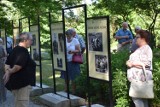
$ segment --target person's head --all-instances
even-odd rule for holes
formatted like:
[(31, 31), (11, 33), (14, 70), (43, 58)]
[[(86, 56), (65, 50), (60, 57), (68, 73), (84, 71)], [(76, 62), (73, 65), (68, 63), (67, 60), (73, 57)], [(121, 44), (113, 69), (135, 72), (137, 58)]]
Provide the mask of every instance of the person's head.
[(72, 33), (72, 35), (74, 38), (76, 34), (76, 30), (73, 28), (70, 29)]
[(0, 45), (3, 45), (3, 41), (0, 37)]
[(149, 32), (146, 30), (139, 30), (137, 33), (137, 45), (140, 46), (147, 44), (149, 44), (150, 40), (150, 36), (151, 36)]
[(19, 43), (23, 45), (25, 48), (29, 48), (31, 46), (33, 37), (32, 38), (32, 34), (28, 32), (24, 32), (20, 34), (19, 37)]
[(124, 28), (122, 29), (127, 29), (128, 27), (128, 23), (127, 22), (123, 22), (122, 27)]
[(67, 40), (70, 41), (71, 41), (73, 37), (72, 32), (72, 31), (73, 30), (69, 29), (65, 32)]
[(139, 30), (141, 30), (141, 27), (140, 26), (136, 26), (135, 29), (136, 34)]

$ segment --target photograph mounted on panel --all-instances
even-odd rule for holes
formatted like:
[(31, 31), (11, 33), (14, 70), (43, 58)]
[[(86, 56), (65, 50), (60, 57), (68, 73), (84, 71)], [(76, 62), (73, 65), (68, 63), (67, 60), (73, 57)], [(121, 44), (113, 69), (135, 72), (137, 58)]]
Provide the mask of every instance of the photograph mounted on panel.
[(15, 27), (13, 30), (13, 34), (14, 42), (13, 41), (14, 44), (12, 45), (17, 46), (19, 43), (19, 37), (18, 39), (19, 33), (19, 27)]
[(102, 40), (103, 42), (102, 37), (102, 33), (100, 32), (96, 33), (88, 33), (89, 41), (89, 51), (98, 51), (103, 52), (103, 49)]
[(57, 67), (63, 68), (61, 67), (63, 67), (62, 58), (57, 58)]
[(96, 70), (95, 68), (96, 72), (104, 73), (107, 73), (107, 60), (108, 60), (106, 55), (95, 55), (95, 64)]
[(64, 40), (63, 33), (58, 33), (58, 37), (59, 41), (58, 39), (59, 43), (60, 51), (63, 52), (64, 52)]
[(58, 45), (58, 37), (56, 33), (53, 33), (52, 37), (53, 39), (53, 44), (52, 42), (53, 46), (53, 54), (59, 54), (58, 49), (59, 48)]
[(1, 45), (5, 45), (5, 37), (2, 36), (1, 39), (3, 40), (3, 44)]
[(3, 45), (2, 43), (3, 47), (6, 47), (6, 41), (5, 34), (5, 30), (3, 29), (0, 30), (1, 32), (1, 38), (3, 41)]
[(110, 54), (109, 45), (110, 47), (109, 40), (109, 34), (108, 29), (109, 27), (107, 23), (108, 23), (108, 21), (107, 17), (103, 17), (101, 18), (88, 18), (87, 21), (87, 29), (88, 35), (87, 33), (88, 49), (88, 53), (89, 71), (89, 77), (91, 77), (97, 79), (109, 81), (110, 68), (109, 65), (109, 52)]
[(33, 60), (38, 61), (39, 61), (39, 53), (36, 48), (33, 48), (32, 53), (33, 51)]
[(31, 46), (31, 51), (32, 59), (35, 60), (37, 65), (39, 65), (40, 58), (39, 54), (40, 56), (39, 47), (40, 44), (39, 37), (38, 25), (32, 25), (31, 24), (30, 29), (31, 34), (32, 32), (33, 42)]
[(63, 32), (63, 23), (61, 22), (54, 22), (56, 23), (52, 23), (51, 26), (51, 33), (52, 37), (51, 35), (52, 41), (52, 49), (53, 55), (54, 69), (59, 70), (66, 71), (65, 51), (64, 44), (65, 46), (64, 41), (65, 40), (64, 37), (65, 39)]
[(32, 46), (36, 46), (36, 35), (34, 34), (31, 36), (33, 37)]

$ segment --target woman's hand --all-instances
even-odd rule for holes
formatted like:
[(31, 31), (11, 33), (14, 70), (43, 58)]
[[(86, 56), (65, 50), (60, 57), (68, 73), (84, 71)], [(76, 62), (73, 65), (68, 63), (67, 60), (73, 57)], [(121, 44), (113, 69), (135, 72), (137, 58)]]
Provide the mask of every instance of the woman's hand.
[(71, 50), (67, 53), (70, 54), (74, 54), (74, 51), (71, 51)]
[(132, 62), (128, 60), (127, 62), (126, 60), (126, 64), (128, 67), (132, 67)]
[(10, 69), (7, 69), (5, 72), (4, 77), (3, 75), (4, 83), (5, 85), (9, 80), (11, 73), (10, 74)]

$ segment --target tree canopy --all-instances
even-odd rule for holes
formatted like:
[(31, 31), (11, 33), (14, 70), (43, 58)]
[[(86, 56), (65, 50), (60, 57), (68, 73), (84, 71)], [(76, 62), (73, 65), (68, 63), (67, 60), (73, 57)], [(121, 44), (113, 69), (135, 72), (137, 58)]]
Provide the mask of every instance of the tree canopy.
[[(130, 24), (131, 28), (132, 31), (136, 25), (140, 26), (144, 29), (148, 29), (154, 36), (155, 34), (155, 38), (158, 42), (159, 35), (160, 33), (159, 29), (160, 21), (159, 23), (160, 18), (159, 13), (160, 15), (160, 0), (91, 0), (92, 4), (87, 5), (88, 10), (87, 8), (88, 17), (104, 15), (108, 15), (110, 16), (111, 28), (111, 36), (120, 26), (121, 28), (121, 22), (126, 21)], [(47, 15), (42, 15), (46, 12), (51, 12), (52, 14), (52, 20), (61, 20), (62, 15), (61, 10), (64, 7), (75, 6), (83, 3), (81, 2), (86, 0), (1, 0), (0, 3), (0, 11), (1, 27), (2, 29), (5, 24), (4, 23), (5, 21), (14, 20), (14, 22), (18, 22), (18, 19), (24, 17), (30, 17), (33, 23), (38, 20), (37, 19), (37, 15), (41, 15), (41, 23), (45, 25), (47, 21), (48, 24), (48, 22)], [(44, 31), (48, 31), (47, 30), (44, 26), (43, 29)], [(82, 28), (84, 27), (80, 27), (78, 28)], [(45, 33), (43, 36), (45, 37)]]

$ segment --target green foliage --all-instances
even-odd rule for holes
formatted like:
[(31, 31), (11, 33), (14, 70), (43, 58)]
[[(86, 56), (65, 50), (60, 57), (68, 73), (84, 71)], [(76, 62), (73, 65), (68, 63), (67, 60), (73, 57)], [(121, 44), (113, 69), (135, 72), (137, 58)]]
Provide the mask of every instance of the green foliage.
[[(111, 56), (112, 61), (111, 62), (113, 66), (112, 66), (111, 70), (113, 75), (113, 99), (115, 99), (115, 104), (116, 102), (117, 107), (126, 107), (129, 105), (128, 90), (127, 84), (126, 70), (125, 63), (128, 58), (128, 52), (122, 52), (120, 53), (112, 53), (112, 58)], [(87, 90), (89, 91), (91, 98), (91, 103), (99, 103), (105, 105), (109, 104), (109, 95), (108, 88), (109, 90), (109, 85), (104, 82), (105, 81), (100, 81), (91, 79), (90, 82), (90, 88), (86, 87), (87, 85), (87, 81), (86, 76), (87, 78), (87, 71), (86, 64), (85, 62), (82, 66), (81, 64), (81, 75), (76, 79), (77, 89), (77, 94), (82, 97), (86, 98), (87, 96)]]
[(113, 77), (114, 75), (113, 84), (113, 91), (114, 99), (116, 99), (116, 107), (128, 107), (129, 103), (128, 90), (127, 80), (128, 82), (126, 75), (126, 71), (122, 71), (118, 69), (117, 68), (117, 72), (114, 72)]
[[(112, 75), (113, 81), (112, 79), (113, 98), (115, 103), (115, 107), (128, 107), (130, 106), (130, 102), (131, 100), (128, 94), (129, 90), (129, 82), (127, 79), (127, 72), (126, 61), (128, 60), (129, 54), (128, 52), (119, 52), (117, 53), (112, 53), (111, 56), (111, 62), (112, 66), (111, 67)], [(101, 81), (93, 80), (91, 78), (90, 83), (90, 87), (89, 92), (91, 96), (91, 103), (98, 103), (103, 104), (110, 103), (106, 101), (109, 101), (109, 91), (108, 93), (109, 86)], [(155, 97), (156, 98), (152, 99), (151, 103), (154, 107), (158, 107), (156, 106), (160, 105), (160, 83), (159, 85), (160, 77), (160, 62), (158, 58), (160, 57), (160, 49), (154, 49), (153, 51), (154, 55), (153, 60), (153, 70), (154, 88)], [(82, 74), (76, 79), (77, 89), (77, 94), (85, 98), (87, 97), (87, 81), (86, 77), (87, 73), (87, 69), (85, 65), (86, 63), (82, 65), (81, 64), (81, 68)]]
[(113, 76), (113, 86), (112, 84), (113, 88), (113, 92), (114, 98), (116, 101), (116, 107), (128, 107), (130, 102), (129, 102), (128, 98), (129, 100), (128, 93), (128, 81), (126, 75), (127, 75), (126, 73), (127, 69), (126, 64), (125, 64), (128, 59), (129, 55), (130, 54), (126, 51), (121, 51), (123, 52), (113, 53), (112, 54), (111, 59), (111, 63), (112, 67), (111, 67), (113, 74), (112, 72)]
[(88, 90), (86, 86), (87, 86), (87, 79), (86, 78), (87, 74), (86, 69), (87, 69), (85, 65), (87, 64), (85, 62), (82, 66), (81, 64), (81, 72), (80, 76), (77, 77), (75, 81), (77, 86), (75, 87), (77, 88), (76, 93), (82, 97), (86, 97), (87, 90)]
[(115, 107), (129, 107), (128, 99), (125, 99), (122, 97), (118, 98), (116, 100), (117, 103)]
[(160, 49), (158, 49), (154, 50), (153, 67), (153, 71), (151, 72), (153, 72), (154, 86), (154, 93), (155, 97), (152, 101), (152, 104), (155, 106), (160, 105), (160, 83), (159, 85), (160, 77), (160, 63), (159, 58), (160, 56), (159, 52), (160, 54)]

